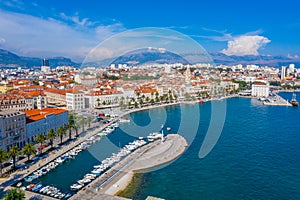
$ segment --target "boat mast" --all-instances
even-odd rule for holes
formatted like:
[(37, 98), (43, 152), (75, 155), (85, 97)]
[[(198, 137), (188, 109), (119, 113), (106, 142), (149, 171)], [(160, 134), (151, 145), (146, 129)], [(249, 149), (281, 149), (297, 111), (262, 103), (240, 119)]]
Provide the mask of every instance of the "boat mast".
[(161, 142), (164, 142), (164, 137), (163, 128), (164, 126), (162, 124), (161, 129)]

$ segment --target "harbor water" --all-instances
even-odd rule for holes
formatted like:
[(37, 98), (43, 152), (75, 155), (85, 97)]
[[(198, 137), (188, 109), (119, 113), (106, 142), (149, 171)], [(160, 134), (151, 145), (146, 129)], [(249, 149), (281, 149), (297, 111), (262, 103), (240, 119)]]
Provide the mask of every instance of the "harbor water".
[[(139, 186), (130, 192), (129, 197), (135, 199), (145, 199), (148, 195), (155, 196), (166, 199), (178, 200), (191, 199), (300, 199), (300, 131), (300, 109), (295, 107), (265, 106), (255, 99), (234, 98), (225, 100), (227, 105), (225, 124), (221, 135), (216, 145), (210, 153), (204, 158), (199, 158), (199, 150), (209, 126), (209, 122), (211, 118), (211, 103), (209, 102), (202, 105), (192, 105), (189, 107), (199, 106), (201, 118), (196, 136), (188, 150), (181, 157), (171, 164), (161, 169), (142, 174)], [(167, 108), (170, 114), (168, 119), (173, 129), (178, 127), (179, 109)], [(135, 113), (134, 119), (144, 121), (144, 113)], [(286, 99), (291, 99), (292, 93), (281, 93), (280, 95)], [(193, 124), (193, 109), (188, 109), (191, 117), (190, 123)], [(298, 102), (300, 94), (298, 94)]]
[[(174, 106), (133, 113), (128, 116), (132, 122), (122, 124), (112, 133), (98, 142), (92, 145), (89, 149), (78, 154), (75, 159), (68, 160), (36, 181), (44, 185), (53, 185), (65, 193), (70, 193), (70, 186), (92, 170), (94, 165), (98, 165), (100, 161), (110, 156), (131, 141), (139, 137), (145, 137), (151, 132), (160, 131), (162, 126), (165, 134), (178, 132), (188, 139), (189, 145), (188, 149), (181, 157), (169, 164), (139, 175), (141, 184), (137, 185), (127, 196), (133, 199), (145, 199), (148, 195), (169, 199), (300, 199), (300, 131), (300, 126), (298, 122), (300, 118), (300, 109), (292, 107), (282, 107), (264, 106), (257, 99), (239, 98), (233, 98), (214, 102), (208, 102), (201, 104)], [(209, 128), (212, 117), (212, 104), (226, 106), (224, 126), (216, 144), (210, 153), (203, 158), (199, 158), (199, 152)], [(282, 93), (283, 98), (291, 100), (292, 93)], [(218, 110), (214, 110), (219, 116)]]

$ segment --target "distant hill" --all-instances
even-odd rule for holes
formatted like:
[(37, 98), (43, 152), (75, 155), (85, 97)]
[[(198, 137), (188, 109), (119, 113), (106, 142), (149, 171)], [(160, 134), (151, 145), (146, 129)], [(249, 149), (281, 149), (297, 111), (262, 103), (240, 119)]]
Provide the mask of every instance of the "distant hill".
[[(27, 67), (41, 66), (42, 62), (42, 58), (28, 57), (19, 56), (13, 53), (6, 50), (0, 49), (0, 65), (15, 65)], [(55, 57), (53, 58), (48, 58), (50, 67), (63, 66), (61, 65), (74, 66), (78, 66), (79, 64), (72, 61), (71, 59), (62, 57)]]
[[(188, 64), (189, 62), (180, 56), (171, 52), (165, 50), (154, 48), (146, 48), (133, 51), (125, 55), (120, 56), (112, 61), (105, 60), (97, 62), (91, 63), (87, 63), (83, 64), (83, 67), (87, 66), (104, 67), (111, 63), (118, 64), (126, 64), (134, 66), (142, 65), (147, 64), (163, 64), (167, 63), (170, 64), (177, 63)], [(249, 64), (266, 65), (274, 67), (279, 67), (293, 63), (298, 67), (300, 67), (300, 58), (292, 58), (285, 56), (228, 56), (224, 54), (220, 53), (210, 53), (211, 57), (216, 65), (232, 65), (241, 64), (245, 65)], [(10, 65), (14, 65), (26, 67), (30, 67), (41, 66), (41, 62), (42, 58), (30, 57), (19, 56), (13, 53), (6, 50), (0, 49), (0, 66)], [(53, 58), (48, 58), (50, 66), (53, 67), (66, 65), (67, 66), (73, 66), (78, 67), (81, 65), (78, 63), (74, 63), (71, 59), (63, 57), (55, 57)]]
[(218, 64), (229, 65), (241, 64), (245, 65), (250, 64), (263, 65), (267, 65), (273, 67), (279, 67), (293, 63), (297, 66), (300, 66), (300, 58), (290, 58), (286, 56), (263, 56), (265, 55), (259, 56), (228, 56), (224, 54), (220, 53), (211, 53), (211, 55), (213, 59), (215, 64), (220, 65)]
[[(111, 63), (118, 64), (127, 64), (135, 66), (139, 65), (156, 63), (161, 64), (168, 63), (170, 64), (175, 63), (179, 63), (188, 64), (188, 61), (184, 59), (180, 56), (171, 52), (165, 51), (161, 51), (157, 49), (139, 49), (141, 50), (134, 51), (127, 54), (119, 57)], [(232, 65), (241, 64), (246, 65), (248, 64), (265, 65), (273, 67), (279, 67), (293, 63), (297, 66), (300, 66), (300, 58), (290, 58), (286, 56), (228, 56), (224, 54), (220, 53), (210, 53), (214, 63), (217, 65), (223, 64), (224, 65)]]
[(124, 64), (135, 65), (154, 64), (166, 64), (164, 63), (172, 64), (177, 63), (188, 64), (189, 62), (180, 56), (171, 52), (159, 49), (154, 48), (148, 49), (141, 49), (133, 51), (125, 55), (119, 57), (112, 62), (112, 63), (117, 64)]

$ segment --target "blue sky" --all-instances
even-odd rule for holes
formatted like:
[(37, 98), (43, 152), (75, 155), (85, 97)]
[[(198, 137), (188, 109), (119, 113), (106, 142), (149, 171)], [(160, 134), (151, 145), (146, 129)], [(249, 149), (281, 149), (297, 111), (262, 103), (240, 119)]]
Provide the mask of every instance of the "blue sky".
[(163, 1), (159, 0), (145, 1), (122, 1), (76, 0), (72, 1), (62, 0), (45, 0), (41, 1), (17, 0), (0, 0), (0, 48), (6, 49), (22, 55), (51, 57), (52, 56), (65, 56), (77, 61), (81, 61), (89, 51), (103, 40), (117, 33), (135, 28), (150, 27), (159, 27), (173, 29), (189, 36), (198, 42), (209, 52), (222, 52), (228, 55), (283, 55), (296, 56), (300, 55), (300, 14), (299, 10), (300, 4), (296, 0), (276, 1), (260, 1), (256, 0), (248, 1), (199, 1), (194, 0), (176, 1)]

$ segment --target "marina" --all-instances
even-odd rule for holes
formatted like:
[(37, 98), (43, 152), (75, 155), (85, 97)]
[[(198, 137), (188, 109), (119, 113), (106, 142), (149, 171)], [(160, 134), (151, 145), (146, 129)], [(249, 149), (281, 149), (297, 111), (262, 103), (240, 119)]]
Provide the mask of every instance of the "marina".
[[(83, 178), (79, 180), (74, 184), (70, 186), (70, 190), (60, 190), (58, 186), (55, 186), (51, 184), (44, 184), (47, 180), (47, 178), (45, 182), (45, 177), (53, 175), (55, 169), (76, 160), (76, 157), (82, 152), (87, 150), (94, 144), (100, 141), (104, 137), (113, 132), (119, 125), (118, 123), (113, 123), (107, 127), (102, 131), (94, 136), (92, 136), (62, 155), (49, 162), (47, 165), (43, 166), (28, 176), (27, 176), (21, 181), (16, 184), (16, 186), (21, 188), (21, 189), (45, 195), (59, 199), (66, 199), (70, 197), (75, 193), (71, 191), (76, 191), (80, 189), (85, 185), (89, 183), (93, 180), (114, 163), (112, 162), (115, 157), (107, 158), (108, 163), (104, 164), (101, 168), (97, 165), (98, 173), (85, 174)], [(129, 144), (132, 150), (134, 145), (143, 144), (145, 143), (133, 142), (135, 143)], [(123, 150), (119, 158), (126, 155)], [(102, 170), (100, 173), (100, 169)]]
[[(100, 178), (107, 175), (109, 170), (119, 163), (138, 149), (150, 142), (158, 140), (162, 142), (164, 141), (164, 134), (159, 132), (151, 133), (146, 137), (139, 137), (125, 144), (123, 140), (122, 148), (120, 144), (118, 151), (106, 151), (106, 157), (100, 161), (99, 161), (98, 157), (85, 162), (94, 161), (89, 163), (90, 167), (86, 167), (82, 170), (78, 171), (78, 178), (70, 185), (70, 181), (61, 183), (60, 182), (50, 181), (55, 179), (57, 173), (65, 171), (65, 166), (69, 165), (68, 170), (70, 170), (78, 164), (77, 159), (78, 158), (85, 153), (90, 154), (89, 149), (96, 145), (101, 145), (101, 141), (104, 140), (119, 127), (119, 122), (114, 122), (97, 134), (86, 139), (78, 145), (38, 169), (15, 184), (15, 186), (20, 188), (23, 190), (47, 196), (50, 198), (63, 199), (67, 199), (73, 196), (79, 191), (86, 190), (87, 186), (98, 178)], [(107, 156), (108, 152), (111, 152), (111, 156)], [(107, 182), (106, 178), (102, 184)], [(74, 179), (73, 176), (70, 180)]]

